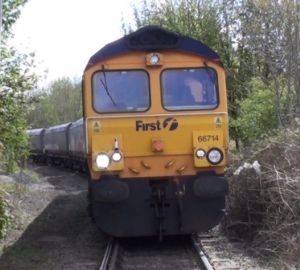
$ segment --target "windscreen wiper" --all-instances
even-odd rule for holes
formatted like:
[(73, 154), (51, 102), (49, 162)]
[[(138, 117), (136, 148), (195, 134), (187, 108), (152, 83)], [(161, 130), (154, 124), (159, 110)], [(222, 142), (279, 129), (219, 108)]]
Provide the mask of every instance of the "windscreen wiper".
[(217, 83), (215, 81), (215, 77), (209, 72), (209, 68), (206, 62), (204, 60), (205, 70), (208, 76), (211, 81), (212, 85), (213, 84)]
[(106, 93), (115, 107), (117, 106), (117, 105), (114, 100), (109, 91), (107, 85), (106, 73), (105, 72), (104, 65), (102, 65), (102, 70), (104, 77), (104, 82), (100, 76), (100, 81), (102, 84), (106, 92)]

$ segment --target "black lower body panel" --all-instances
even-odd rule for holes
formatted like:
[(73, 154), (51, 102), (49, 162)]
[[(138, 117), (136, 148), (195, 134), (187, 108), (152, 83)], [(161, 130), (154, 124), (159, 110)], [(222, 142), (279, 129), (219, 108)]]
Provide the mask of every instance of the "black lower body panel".
[(122, 180), (112, 177), (107, 177), (91, 184), (91, 204), (93, 216), (98, 227), (107, 234), (118, 237), (158, 235), (171, 235), (188, 234), (207, 231), (219, 223), (224, 213), (225, 203), (225, 196), (228, 191), (227, 181), (223, 177), (211, 176), (195, 176), (193, 177), (182, 177), (175, 179), (155, 180), (143, 179), (130, 179)]

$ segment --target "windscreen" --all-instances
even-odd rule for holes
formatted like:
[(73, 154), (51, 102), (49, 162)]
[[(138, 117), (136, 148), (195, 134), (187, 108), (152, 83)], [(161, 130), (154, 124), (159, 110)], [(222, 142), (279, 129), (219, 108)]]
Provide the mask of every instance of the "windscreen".
[(218, 106), (217, 78), (216, 73), (212, 68), (200, 68), (198, 69), (172, 69), (164, 70), (162, 74), (162, 102), (165, 109), (170, 110), (191, 110), (212, 109)]
[(93, 102), (94, 109), (98, 112), (102, 113), (119, 112), (126, 112), (147, 111), (150, 105), (149, 82), (148, 76), (145, 71), (137, 70), (131, 70), (127, 71), (100, 71), (95, 73), (92, 80)]

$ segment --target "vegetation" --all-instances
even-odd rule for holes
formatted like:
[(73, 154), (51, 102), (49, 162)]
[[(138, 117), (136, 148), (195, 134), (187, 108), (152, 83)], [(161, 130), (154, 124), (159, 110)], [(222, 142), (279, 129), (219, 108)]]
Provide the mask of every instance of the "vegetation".
[(267, 132), (269, 133), (277, 128), (276, 115), (274, 104), (274, 100), (275, 98), (271, 88), (264, 85), (261, 80), (257, 79), (253, 79), (248, 85), (252, 88), (251, 95), (242, 100), (237, 103), (239, 107), (239, 116), (235, 119), (231, 118), (231, 129), (236, 132), (239, 137), (245, 144), (249, 144), (257, 139), (261, 139), (263, 134)]
[(73, 82), (67, 78), (63, 78), (53, 81), (48, 88), (38, 94), (35, 94), (33, 98), (34, 102), (32, 104), (27, 118), (29, 123), (32, 128), (36, 128), (47, 127), (63, 123), (74, 121), (82, 117), (81, 85), (80, 83)]
[[(200, 40), (218, 52), (226, 68), (229, 106), (231, 121), (231, 137), (235, 140), (238, 148), (240, 141), (245, 145), (277, 128), (289, 125), (295, 117), (300, 115), (300, 60), (299, 31), (300, 19), (300, 2), (295, 0), (282, 1), (244, 0), (240, 1), (236, 0), (225, 1), (213, 0), (168, 0), (164, 1), (144, 0), (142, 6), (134, 7), (135, 25), (123, 24), (123, 29), (126, 34), (133, 29), (150, 24), (159, 25), (182, 34), (191, 36)], [(273, 113), (269, 124), (266, 119)], [(252, 112), (259, 106), (258, 112)], [(264, 105), (258, 104), (263, 101)]]
[(26, 92), (30, 90), (35, 86), (37, 78), (30, 70), (30, 68), (33, 64), (33, 55), (23, 55), (7, 45), (7, 40), (11, 35), (11, 29), (12, 25), (17, 19), (20, 13), (20, 8), (27, 2), (24, 0), (3, 0), (3, 29), (1, 32), (0, 56), (1, 60), (0, 65), (0, 143), (2, 148), (2, 153), (0, 163), (0, 167), (6, 171), (10, 172), (14, 171), (19, 160), (27, 154), (27, 137), (25, 132), (27, 127), (25, 116), (27, 110), (26, 99)]

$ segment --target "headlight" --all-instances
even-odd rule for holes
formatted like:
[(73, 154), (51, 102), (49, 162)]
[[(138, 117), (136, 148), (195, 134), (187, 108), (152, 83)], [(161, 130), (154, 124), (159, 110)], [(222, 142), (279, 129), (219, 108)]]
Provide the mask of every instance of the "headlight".
[(206, 152), (202, 149), (197, 149), (195, 153), (196, 157), (200, 159), (202, 159), (206, 156)]
[(108, 168), (108, 167), (110, 163), (110, 159), (108, 155), (104, 153), (101, 153), (96, 156), (96, 164), (99, 169), (104, 169)]
[(122, 158), (122, 156), (120, 152), (114, 152), (112, 155), (112, 160), (115, 162), (119, 162)]
[(158, 64), (160, 60), (158, 55), (157, 54), (153, 54), (150, 58), (150, 61), (151, 65), (157, 65)]
[(213, 164), (214, 165), (219, 164), (223, 159), (223, 154), (219, 149), (215, 148), (211, 149), (208, 153), (207, 157), (209, 162)]

